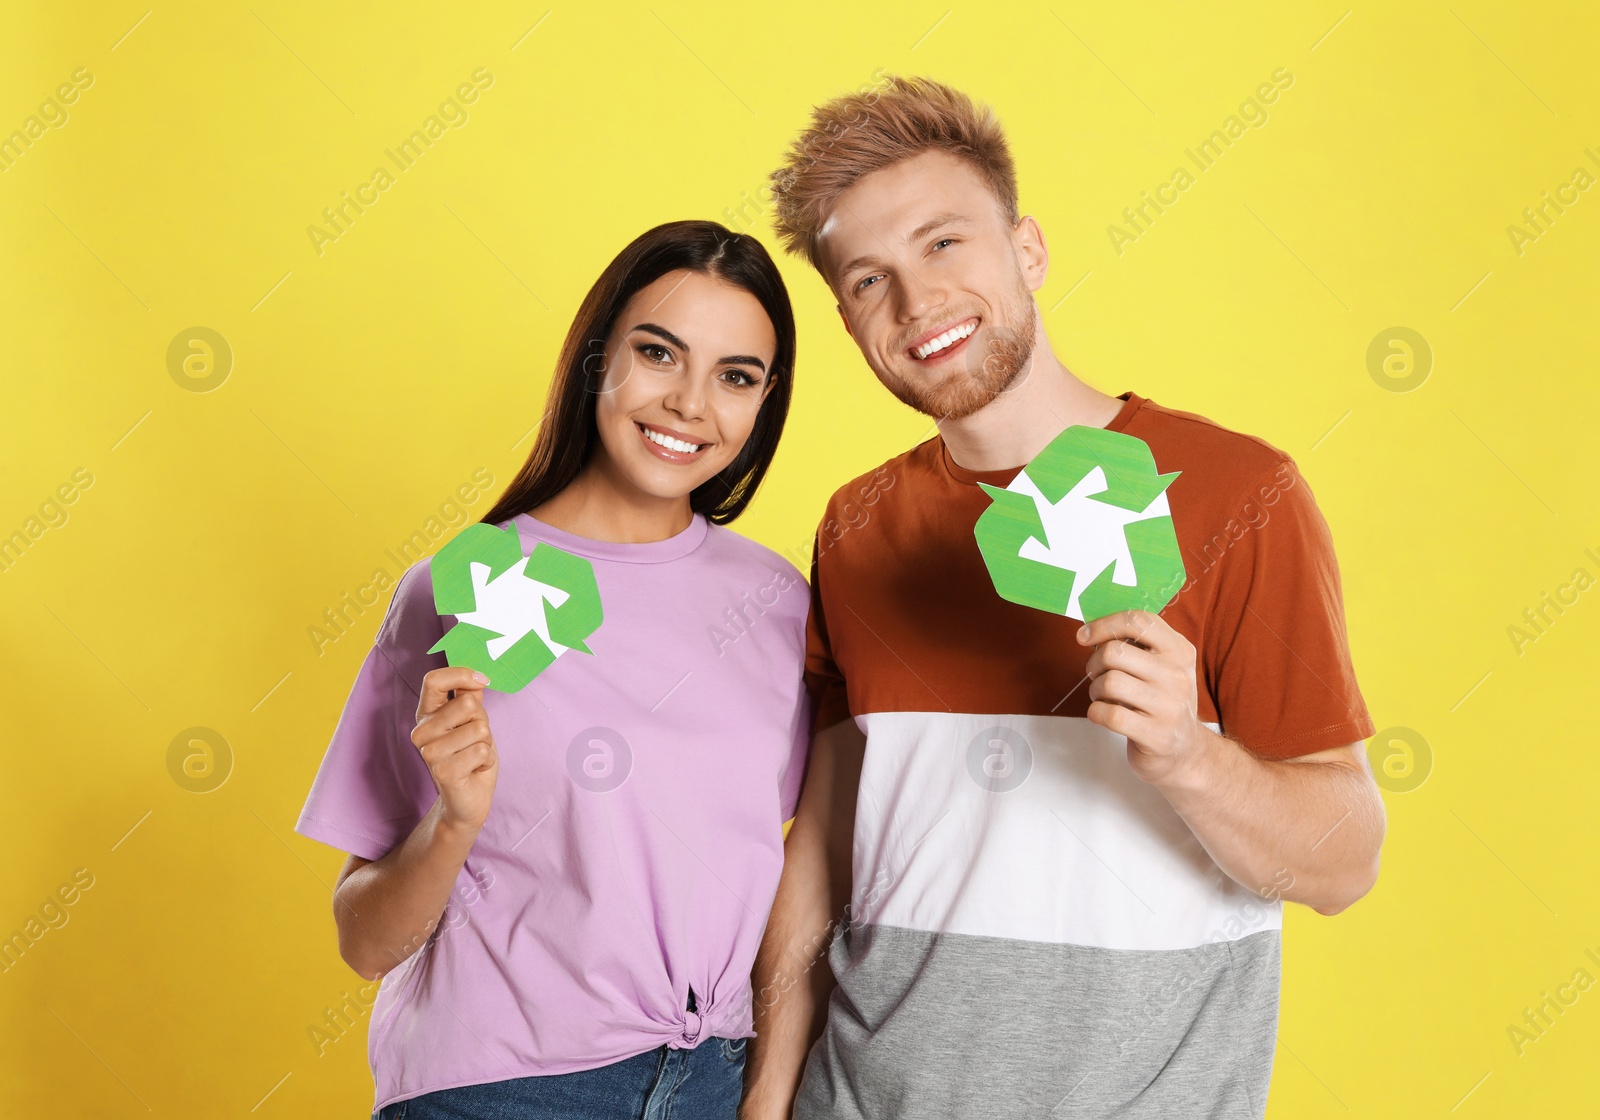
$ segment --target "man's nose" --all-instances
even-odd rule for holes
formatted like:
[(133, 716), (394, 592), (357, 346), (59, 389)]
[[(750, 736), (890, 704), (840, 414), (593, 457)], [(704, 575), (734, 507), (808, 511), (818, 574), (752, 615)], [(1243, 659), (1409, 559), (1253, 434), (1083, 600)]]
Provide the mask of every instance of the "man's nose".
[(912, 270), (907, 271), (900, 285), (900, 317), (903, 322), (909, 323), (926, 317), (930, 311), (946, 302), (943, 288), (932, 284)]

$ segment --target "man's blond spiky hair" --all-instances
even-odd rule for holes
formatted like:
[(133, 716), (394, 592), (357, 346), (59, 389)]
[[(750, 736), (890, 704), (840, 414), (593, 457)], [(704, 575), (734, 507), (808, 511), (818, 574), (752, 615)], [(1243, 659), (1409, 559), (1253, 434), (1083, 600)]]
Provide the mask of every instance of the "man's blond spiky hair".
[(783, 165), (768, 176), (776, 203), (775, 228), (787, 252), (802, 255), (826, 278), (819, 259), (817, 236), (838, 197), (864, 175), (935, 148), (967, 160), (992, 189), (1001, 210), (1014, 225), (1019, 219), (1015, 166), (1002, 129), (989, 106), (974, 103), (967, 95), (929, 78), (890, 76), (871, 88), (834, 99), (815, 108), (810, 125), (791, 142)]

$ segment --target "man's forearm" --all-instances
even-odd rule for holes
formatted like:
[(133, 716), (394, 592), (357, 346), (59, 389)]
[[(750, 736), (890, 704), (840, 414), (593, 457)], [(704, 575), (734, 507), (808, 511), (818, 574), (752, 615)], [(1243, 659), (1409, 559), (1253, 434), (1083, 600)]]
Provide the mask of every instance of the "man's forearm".
[(1204, 747), (1189, 766), (1158, 786), (1222, 870), (1252, 891), (1306, 904), (1325, 914), (1337, 913), (1364, 895), (1376, 880), (1379, 851), (1385, 828), (1384, 809), (1358, 744), (1299, 760), (1279, 761), (1259, 758), (1234, 741), (1205, 729)]

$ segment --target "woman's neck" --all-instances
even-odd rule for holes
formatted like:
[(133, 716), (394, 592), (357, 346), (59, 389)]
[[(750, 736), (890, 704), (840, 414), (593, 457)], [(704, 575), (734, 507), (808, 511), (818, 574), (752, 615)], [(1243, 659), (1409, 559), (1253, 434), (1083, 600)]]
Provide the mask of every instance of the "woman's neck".
[(603, 453), (596, 455), (567, 487), (551, 499), (529, 511), (532, 517), (556, 528), (588, 539), (624, 543), (647, 543), (667, 539), (688, 529), (693, 517), (689, 497), (663, 498), (648, 494), (624, 483), (608, 470)]

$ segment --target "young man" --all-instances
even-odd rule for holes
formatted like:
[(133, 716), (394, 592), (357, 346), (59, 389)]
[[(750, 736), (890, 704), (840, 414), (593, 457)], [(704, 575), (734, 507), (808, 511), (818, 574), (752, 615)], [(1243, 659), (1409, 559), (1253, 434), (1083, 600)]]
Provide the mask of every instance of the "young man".
[[(1292, 459), (1271, 444), (1127, 391), (1113, 398), (1078, 380), (1053, 354), (1031, 294), (1045, 283), (1048, 251), (1036, 221), (1018, 215), (1014, 165), (993, 114), (932, 80), (892, 78), (886, 88), (824, 104), (774, 176), (779, 235), (827, 281), (845, 326), (879, 380), (901, 400), (936, 419), (939, 434), (836, 492), (815, 540), (807, 674), (816, 713), (816, 741), (755, 975), (757, 1029), (742, 1116), (801, 1120), (924, 1117), (1261, 1117), (1275, 1049), (1282, 899), (1334, 915), (1374, 885), (1385, 816), (1361, 746), (1373, 730), (1347, 651), (1339, 576), (1328, 528)], [(1145, 441), (1160, 472), (1181, 472), (1166, 492), (1188, 578), (1162, 613), (1115, 613), (1088, 624), (1009, 602), (997, 595), (973, 535), (990, 497), (977, 483), (1003, 486), (1069, 424), (1107, 428)]]

